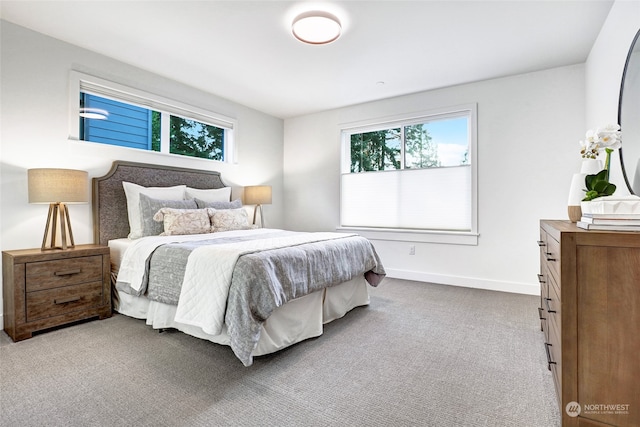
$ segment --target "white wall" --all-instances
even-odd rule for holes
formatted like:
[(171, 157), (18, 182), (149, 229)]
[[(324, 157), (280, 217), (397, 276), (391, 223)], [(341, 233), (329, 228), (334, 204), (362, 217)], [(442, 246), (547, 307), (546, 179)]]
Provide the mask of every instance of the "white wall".
[(539, 270), (538, 225), (541, 218), (565, 218), (569, 184), (573, 173), (578, 171), (580, 162), (578, 142), (584, 132), (584, 65), (561, 68), (430, 91), (285, 120), (284, 141), (285, 223), (288, 228), (300, 230), (333, 230), (339, 223), (340, 124), (470, 103), (478, 104), (479, 208), (479, 244), (474, 246), (416, 243), (416, 255), (410, 256), (408, 242), (373, 241), (390, 276), (419, 280), (534, 294), (538, 293), (537, 274)]
[[(622, 1), (618, 0), (614, 3), (585, 64), (586, 96), (586, 122), (587, 128), (594, 128), (611, 123), (617, 123), (619, 93), (625, 61), (633, 39), (640, 28), (640, 1)], [(612, 159), (611, 179), (618, 187), (616, 194), (628, 193), (621, 172), (619, 156), (615, 155)], [(625, 144), (623, 127), (622, 139)]]
[[(234, 187), (234, 197), (240, 197), (244, 185), (268, 184), (273, 186), (273, 204), (263, 207), (267, 226), (282, 227), (282, 212), (283, 124), (282, 120), (162, 77), (9, 23), (1, 21), (1, 113), (2, 121), (0, 155), (0, 250), (40, 247), (48, 206), (27, 204), (27, 168), (54, 167), (81, 169), (89, 172), (89, 178), (104, 175), (109, 169), (113, 160), (125, 160), (221, 171), (224, 182)], [(68, 98), (69, 72), (72, 68), (80, 71), (223, 114), (237, 119), (238, 125), (236, 136), (238, 148), (237, 164), (229, 164), (115, 147), (69, 141), (69, 124)], [(76, 245), (93, 242), (91, 205), (69, 205)]]

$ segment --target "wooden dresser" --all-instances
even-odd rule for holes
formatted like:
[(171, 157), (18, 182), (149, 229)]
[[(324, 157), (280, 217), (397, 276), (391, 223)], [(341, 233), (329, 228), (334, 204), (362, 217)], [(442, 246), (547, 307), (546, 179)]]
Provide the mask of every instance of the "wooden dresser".
[(566, 221), (541, 220), (540, 225), (540, 273), (541, 297), (539, 310), (549, 368), (554, 379), (563, 426), (640, 426), (640, 232), (585, 231)]
[(93, 317), (106, 318), (112, 315), (110, 285), (110, 260), (108, 247), (99, 245), (77, 245), (74, 249), (42, 251), (38, 249), (7, 251), (2, 252), (3, 272), (3, 281), (4, 331), (15, 341), (31, 338), (33, 332), (50, 328)]

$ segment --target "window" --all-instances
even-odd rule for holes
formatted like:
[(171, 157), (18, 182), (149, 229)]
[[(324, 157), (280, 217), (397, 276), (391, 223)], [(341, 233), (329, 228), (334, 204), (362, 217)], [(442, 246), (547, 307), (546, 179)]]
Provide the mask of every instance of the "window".
[(231, 162), (233, 158), (233, 133), (235, 126), (234, 120), (191, 106), (76, 72), (71, 72), (70, 138), (90, 142), (113, 145), (192, 157)]
[(152, 116), (154, 112), (148, 109), (80, 92), (80, 109), (79, 120), (81, 140), (144, 149), (148, 150), (152, 149), (152, 139), (153, 135)]
[[(427, 241), (477, 244), (477, 221), (475, 196), (476, 128), (476, 106), (472, 105), (388, 122), (357, 125), (342, 130), (343, 146), (343, 171), (341, 177), (341, 228), (369, 232), (368, 237), (381, 239)], [(434, 233), (440, 236), (433, 239)]]

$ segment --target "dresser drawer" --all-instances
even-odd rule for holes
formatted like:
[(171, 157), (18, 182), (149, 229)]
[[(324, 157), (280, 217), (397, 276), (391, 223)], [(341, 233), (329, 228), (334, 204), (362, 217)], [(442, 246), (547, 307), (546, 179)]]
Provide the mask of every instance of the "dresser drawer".
[(562, 380), (562, 353), (560, 327), (560, 317), (555, 313), (549, 313), (548, 323), (549, 331), (548, 348), (549, 366), (552, 372), (557, 395), (559, 401), (561, 400)]
[(544, 265), (541, 265), (542, 272), (538, 275), (538, 279), (540, 286), (540, 303), (538, 310), (541, 323), (541, 327), (544, 332), (545, 336), (545, 341), (548, 341), (548, 332), (546, 304), (549, 292), (548, 293), (549, 285), (547, 282), (547, 276), (545, 270)]
[(89, 308), (100, 306), (103, 301), (103, 283), (100, 281), (28, 293), (26, 299), (26, 313), (27, 321), (32, 321), (44, 318), (51, 317)]
[(556, 314), (559, 320), (561, 317), (561, 305), (560, 290), (558, 286), (554, 277), (549, 275), (547, 279), (548, 289), (548, 294), (544, 302), (544, 307), (547, 312), (551, 312), (551, 314)]
[(102, 256), (92, 256), (26, 263), (26, 292), (31, 292), (89, 282), (102, 280)]
[(548, 273), (555, 276), (556, 280), (560, 280), (560, 243), (553, 238), (548, 236), (546, 243), (546, 249), (545, 258), (546, 264), (548, 268)]
[(547, 242), (550, 238), (547, 234), (543, 229), (540, 229), (540, 240), (537, 241), (540, 251), (540, 262), (541, 266), (546, 264), (547, 251)]

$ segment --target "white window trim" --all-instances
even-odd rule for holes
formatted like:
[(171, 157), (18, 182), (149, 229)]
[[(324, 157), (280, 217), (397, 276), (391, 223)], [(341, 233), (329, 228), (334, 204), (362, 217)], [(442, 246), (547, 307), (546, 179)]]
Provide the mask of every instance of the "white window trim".
[(479, 234), (472, 232), (462, 232), (429, 230), (410, 230), (356, 227), (337, 227), (336, 230), (342, 232), (349, 232), (356, 233), (372, 240), (413, 242), (451, 244), (466, 245), (477, 245)]
[[(235, 143), (235, 135), (238, 125), (236, 119), (204, 109), (171, 99), (133, 88), (84, 73), (73, 70), (70, 73), (69, 96), (69, 140), (80, 141), (78, 121), (79, 95), (81, 91), (95, 95), (112, 99), (116, 101), (125, 102), (145, 108), (153, 109), (162, 113), (169, 113), (225, 129), (224, 163), (235, 163), (237, 156), (237, 147)], [(192, 157), (167, 153), (162, 153), (187, 159)]]
[(478, 178), (477, 123), (477, 103), (471, 103), (445, 108), (419, 112), (378, 119), (371, 119), (364, 121), (347, 123), (340, 125), (340, 135), (342, 151), (341, 173), (350, 173), (350, 148), (348, 135), (352, 133), (366, 132), (390, 128), (396, 126), (422, 122), (430, 120), (440, 120), (458, 115), (463, 112), (469, 112), (469, 153), (471, 173), (471, 231), (421, 230), (391, 228), (347, 227), (340, 226), (336, 227), (336, 231), (347, 232), (354, 232), (373, 240), (381, 240), (470, 245), (477, 245), (479, 236), (478, 227)]

